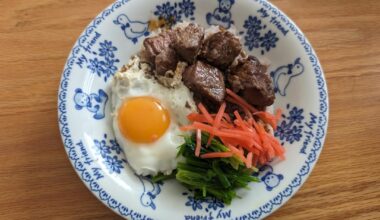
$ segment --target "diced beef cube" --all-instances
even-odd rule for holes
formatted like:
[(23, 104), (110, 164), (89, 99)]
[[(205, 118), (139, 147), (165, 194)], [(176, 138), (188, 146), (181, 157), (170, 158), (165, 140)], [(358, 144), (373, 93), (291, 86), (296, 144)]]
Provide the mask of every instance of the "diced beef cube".
[(234, 36), (233, 34), (228, 31), (221, 31), (212, 35), (206, 39), (202, 49), (201, 56), (209, 63), (223, 70), (229, 67), (236, 57), (238, 56), (242, 49), (242, 46), (239, 39)]
[(182, 27), (178, 27), (174, 32), (175, 32), (174, 48), (179, 55), (186, 61), (190, 63), (193, 63), (201, 48), (204, 35), (204, 29), (198, 25), (192, 23), (187, 26), (183, 28)]
[(267, 67), (261, 64), (257, 58), (252, 56), (247, 57), (249, 58), (239, 60), (238, 64), (235, 67), (231, 68), (230, 72), (228, 75), (228, 82), (231, 86), (234, 91), (240, 93), (245, 100), (251, 104), (262, 107), (272, 105), (275, 98), (272, 80), (267, 72)]
[(164, 50), (156, 56), (155, 61), (156, 73), (160, 75), (165, 75), (166, 72), (170, 70), (174, 71), (176, 68), (178, 61), (177, 55), (175, 51), (171, 48), (167, 48)]
[(155, 63), (155, 57), (163, 51), (167, 49), (172, 44), (173, 40), (173, 32), (171, 31), (166, 31), (156, 36), (150, 37), (145, 39), (143, 43), (143, 48), (140, 54), (141, 60), (142, 62), (146, 62), (152, 65), (156, 64)]
[(202, 100), (206, 99), (206, 101), (216, 104), (216, 103), (220, 103), (224, 100), (226, 92), (225, 89), (224, 77), (222, 72), (217, 68), (205, 63), (201, 61), (197, 61), (196, 63), (188, 67), (183, 74), (183, 78), (184, 83), (194, 94), (197, 99), (201, 98)]

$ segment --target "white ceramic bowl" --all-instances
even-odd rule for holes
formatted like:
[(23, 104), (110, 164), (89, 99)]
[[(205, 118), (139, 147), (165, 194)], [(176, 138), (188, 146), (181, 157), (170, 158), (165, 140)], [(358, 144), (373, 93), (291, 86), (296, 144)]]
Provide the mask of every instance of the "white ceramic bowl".
[[(292, 21), (276, 7), (264, 0), (179, 0), (173, 1), (129, 0), (119, 0), (100, 13), (84, 30), (69, 55), (62, 77), (59, 90), (58, 105), (59, 124), (64, 145), (72, 164), (86, 186), (106, 205), (115, 212), (128, 219), (212, 219), (259, 219), (267, 216), (287, 201), (300, 187), (306, 181), (320, 154), (327, 130), (328, 112), (328, 97), (326, 85), (321, 66), (313, 49), (302, 33)], [(161, 16), (196, 22), (206, 27), (210, 25), (218, 24), (227, 28), (234, 25), (241, 36), (245, 49), (251, 54), (271, 61), (270, 70), (275, 83), (276, 97), (275, 106), (283, 109), (283, 114), (276, 135), (286, 148), (286, 161), (274, 161), (263, 169), (260, 175), (261, 182), (250, 184), (251, 190), (238, 190), (242, 198), (233, 200), (231, 206), (212, 199), (195, 200), (188, 191), (174, 180), (166, 182), (162, 185), (152, 183), (149, 179), (136, 176), (128, 166), (124, 156), (113, 135), (110, 113), (110, 84), (113, 74), (134, 54), (139, 50), (143, 40), (147, 35), (147, 21)]]

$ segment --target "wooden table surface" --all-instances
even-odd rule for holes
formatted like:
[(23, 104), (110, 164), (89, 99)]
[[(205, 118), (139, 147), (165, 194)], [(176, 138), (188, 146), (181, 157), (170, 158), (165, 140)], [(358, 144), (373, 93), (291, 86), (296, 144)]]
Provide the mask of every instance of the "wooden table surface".
[[(72, 46), (81, 32), (94, 16), (113, 1), (110, 0), (54, 0), (0, 0), (0, 90), (0, 219), (121, 219), (97, 200), (81, 182), (68, 160), (62, 144), (57, 123), (57, 90), (64, 63)], [(285, 205), (267, 219), (380, 219), (380, 0), (273, 0), (273, 2), (296, 22), (308, 37), (315, 49), (323, 66), (327, 80), (330, 100), (330, 116), (328, 133), (324, 148), (318, 163), (309, 179), (297, 194)]]

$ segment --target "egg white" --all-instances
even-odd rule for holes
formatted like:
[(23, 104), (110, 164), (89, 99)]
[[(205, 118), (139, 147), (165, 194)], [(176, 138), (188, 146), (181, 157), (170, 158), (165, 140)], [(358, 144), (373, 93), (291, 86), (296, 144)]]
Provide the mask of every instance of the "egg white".
[[(185, 133), (178, 128), (182, 125), (188, 124), (187, 115), (192, 112), (196, 111), (196, 107), (191, 93), (187, 87), (181, 82), (179, 86), (175, 88), (167, 88), (158, 83), (158, 82), (147, 74), (144, 74), (148, 69), (141, 64), (138, 57), (133, 57), (126, 66), (128, 70), (116, 73), (112, 84), (111, 107), (112, 105), (113, 128), (116, 138), (119, 144), (123, 149), (129, 164), (138, 175), (155, 175), (159, 172), (166, 174), (170, 174), (176, 167), (178, 161), (176, 157), (177, 151), (177, 147), (184, 143), (183, 136)], [(169, 110), (170, 116), (170, 124), (167, 130), (157, 141), (147, 144), (133, 142), (124, 137), (121, 132), (118, 125), (118, 110), (123, 102), (131, 98), (141, 96), (150, 96), (160, 100), (161, 104)]]

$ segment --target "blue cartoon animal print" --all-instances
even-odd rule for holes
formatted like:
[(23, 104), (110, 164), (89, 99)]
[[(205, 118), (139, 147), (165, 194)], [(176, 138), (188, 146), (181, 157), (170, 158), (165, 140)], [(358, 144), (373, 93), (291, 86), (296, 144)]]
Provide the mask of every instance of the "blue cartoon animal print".
[(75, 104), (75, 108), (78, 110), (82, 110), (80, 109), (85, 108), (90, 112), (94, 113), (93, 118), (98, 120), (104, 118), (105, 116), (105, 110), (106, 104), (108, 100), (108, 96), (104, 91), (100, 89), (98, 92), (98, 94), (94, 93), (88, 94), (82, 91), (83, 90), (79, 88), (75, 90), (74, 100)]
[(281, 180), (285, 179), (284, 178), (282, 174), (277, 174), (273, 173), (273, 168), (269, 165), (265, 165), (259, 168), (260, 173), (259, 176), (261, 176), (261, 181), (266, 185), (266, 189), (269, 191), (271, 191), (280, 184)]
[(143, 192), (141, 195), (140, 200), (141, 204), (145, 207), (149, 207), (153, 209), (154, 211), (156, 208), (156, 206), (154, 202), (154, 199), (160, 194), (161, 190), (159, 183), (155, 183), (150, 179), (147, 177), (140, 176), (136, 175), (140, 181), (143, 187)]
[(301, 63), (300, 58), (297, 58), (293, 63), (286, 65), (280, 67), (270, 73), (270, 74), (273, 79), (275, 92), (280, 94), (282, 96), (286, 96), (286, 91), (292, 79), (297, 76), (301, 75), (304, 71), (304, 65)]
[(227, 29), (230, 28), (231, 24), (233, 24), (232, 16), (230, 10), (232, 6), (235, 2), (235, 0), (218, 0), (219, 4), (218, 8), (215, 9), (213, 13), (208, 13), (206, 16), (207, 23), (210, 25), (217, 25), (222, 26), (222, 27)]
[(147, 36), (151, 33), (149, 33), (149, 27), (148, 29), (149, 23), (147, 22), (135, 21), (131, 20), (128, 16), (124, 14), (120, 14), (113, 22), (117, 25), (120, 25), (122, 30), (123, 31), (125, 36), (129, 39), (135, 44), (138, 42), (138, 38), (142, 36)]

